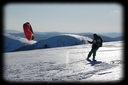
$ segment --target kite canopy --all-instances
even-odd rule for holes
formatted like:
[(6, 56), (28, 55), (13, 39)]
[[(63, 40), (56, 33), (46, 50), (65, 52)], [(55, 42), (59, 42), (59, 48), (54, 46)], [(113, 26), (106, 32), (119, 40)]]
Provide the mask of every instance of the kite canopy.
[(23, 24), (23, 29), (25, 36), (28, 40), (33, 40), (34, 38), (34, 34), (31, 26), (29, 22), (27, 22)]

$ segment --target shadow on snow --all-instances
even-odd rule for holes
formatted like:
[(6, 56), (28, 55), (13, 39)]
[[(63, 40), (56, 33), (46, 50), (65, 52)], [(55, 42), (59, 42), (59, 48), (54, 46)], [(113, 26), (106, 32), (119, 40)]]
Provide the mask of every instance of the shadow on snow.
[(103, 62), (99, 61), (87, 61), (90, 63), (87, 63), (92, 65), (90, 66), (94, 66), (95, 64), (99, 64)]

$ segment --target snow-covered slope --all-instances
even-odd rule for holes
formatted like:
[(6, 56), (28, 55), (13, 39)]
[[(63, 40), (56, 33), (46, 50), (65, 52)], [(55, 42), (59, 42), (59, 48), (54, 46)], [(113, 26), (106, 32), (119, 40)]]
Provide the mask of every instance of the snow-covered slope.
[(3, 40), (4, 38), (4, 47), (3, 45), (4, 49), (3, 47), (3, 52), (9, 52), (17, 49), (21, 47), (26, 45), (30, 45), (35, 43), (37, 42), (33, 40), (29, 41), (25, 38), (19, 37), (20, 36), (15, 36), (8, 34), (6, 34), (2, 35), (4, 36)]
[[(107, 42), (103, 43), (103, 47), (99, 48), (99, 50), (97, 52), (96, 58), (97, 62), (90, 62), (86, 61), (86, 58), (88, 54), (91, 49), (91, 44), (78, 45), (74, 46), (60, 47), (56, 48), (42, 49), (33, 50), (25, 51), (14, 52), (4, 53), (3, 72), (3, 79), (9, 82), (56, 82), (82, 82), (87, 83), (85, 82), (93, 83), (98, 82), (103, 83), (118, 82), (122, 81), (125, 75), (123, 75), (124, 70), (123, 67), (123, 57), (122, 53), (123, 49), (123, 42), (121, 41), (115, 42)], [(92, 59), (92, 58), (93, 57), (89, 58)]]
[(36, 43), (35, 44), (37, 48), (41, 48), (45, 46), (43, 45), (46, 45), (51, 48), (54, 47), (70, 46), (75, 45), (86, 44), (87, 42), (87, 40), (93, 40), (91, 38), (83, 36), (81, 36), (73, 34), (59, 34), (61, 35), (54, 36), (44, 40), (39, 41)]
[(82, 36), (71, 34), (62, 34), (54, 36), (53, 36), (44, 40), (36, 41), (38, 42), (32, 45), (26, 46), (24, 46), (14, 51), (21, 51), (30, 50), (39, 49), (50, 48), (59, 47), (70, 46), (83, 44), (87, 44), (87, 40), (90, 40), (91, 42), (92, 39), (88, 37)]

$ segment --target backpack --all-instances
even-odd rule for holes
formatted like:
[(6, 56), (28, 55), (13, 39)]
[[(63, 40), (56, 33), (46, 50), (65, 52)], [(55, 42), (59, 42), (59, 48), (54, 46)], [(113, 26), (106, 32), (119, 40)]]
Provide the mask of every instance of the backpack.
[(97, 42), (97, 46), (102, 47), (102, 38), (99, 36), (98, 35)]

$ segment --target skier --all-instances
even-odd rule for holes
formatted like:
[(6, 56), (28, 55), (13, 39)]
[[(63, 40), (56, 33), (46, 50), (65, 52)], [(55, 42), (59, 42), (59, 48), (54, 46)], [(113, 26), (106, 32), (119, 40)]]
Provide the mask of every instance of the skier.
[(99, 48), (100, 47), (102, 47), (102, 42), (103, 42), (101, 37), (96, 34), (93, 34), (93, 38), (94, 38), (92, 42), (91, 41), (87, 41), (92, 44), (92, 46), (91, 50), (88, 55), (86, 60), (90, 61), (90, 59), (89, 59), (93, 52), (93, 61), (97, 61), (95, 60), (96, 52)]

